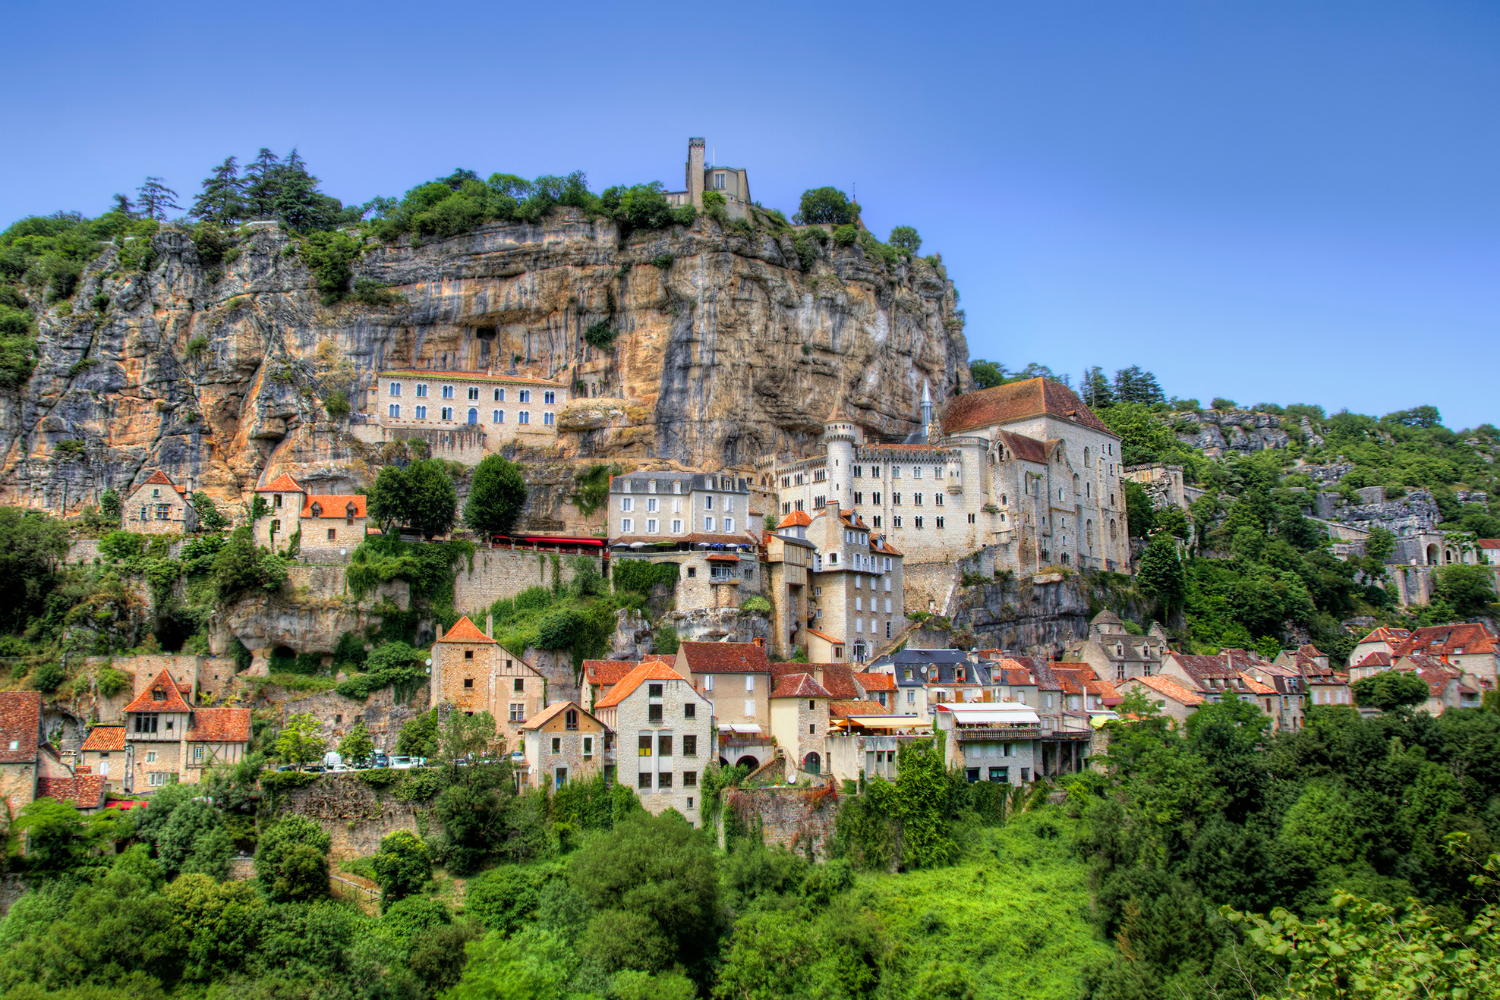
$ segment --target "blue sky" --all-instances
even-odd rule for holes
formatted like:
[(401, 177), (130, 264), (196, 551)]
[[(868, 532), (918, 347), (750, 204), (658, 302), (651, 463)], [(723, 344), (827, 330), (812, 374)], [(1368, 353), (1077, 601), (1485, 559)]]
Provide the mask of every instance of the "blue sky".
[(161, 175), (187, 199), (217, 160), (296, 146), (330, 193), (351, 202), (396, 193), (457, 167), (532, 175), (585, 169), (594, 188), (655, 179), (679, 187), (686, 136), (704, 134), (719, 163), (749, 168), (753, 196), (790, 214), (805, 187), (855, 185), (873, 231), (910, 223), (944, 259), (963, 296), (971, 354), (1019, 367), (1033, 359), (1076, 376), (1087, 365), (1148, 367), (1175, 396), (1319, 404), (1377, 414), (1430, 402), (1453, 427), (1500, 421), (1492, 377), (1500, 360), (1500, 6), (1492, 2), (1045, 2), (975, 4), (737, 5), (718, 18), (705, 4), (614, 5), (310, 3), (10, 5), (1, 80), (9, 109), (0, 166), (0, 220), (70, 208), (94, 214), (149, 173)]

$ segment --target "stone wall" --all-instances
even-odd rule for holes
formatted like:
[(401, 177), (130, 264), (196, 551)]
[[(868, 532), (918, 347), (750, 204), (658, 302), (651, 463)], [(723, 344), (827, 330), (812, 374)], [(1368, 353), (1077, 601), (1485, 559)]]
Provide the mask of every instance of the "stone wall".
[(381, 839), (388, 834), (400, 830), (424, 836), (436, 825), (428, 806), (400, 801), (384, 791), (370, 786), (356, 773), (324, 775), (308, 787), (278, 792), (278, 807), (281, 812), (304, 816), (316, 822), (331, 838), (331, 859), (336, 862), (350, 858), (371, 856), (377, 852)]
[(429, 709), (429, 691), (425, 685), (413, 693), (409, 703), (397, 702), (393, 688), (388, 688), (372, 693), (366, 702), (348, 698), (332, 690), (299, 697), (275, 687), (262, 689), (260, 700), (265, 704), (281, 704), (285, 716), (310, 713), (320, 723), (320, 731), (327, 741), (329, 750), (336, 750), (338, 743), (354, 725), (363, 721), (377, 749), (390, 750), (394, 749), (401, 725)]
[[(565, 584), (577, 575), (571, 561), (578, 557), (579, 551), (555, 553), (547, 551), (498, 547), (478, 549), (474, 554), (472, 568), (462, 563), (456, 572), (454, 607), (462, 613), (482, 615), (496, 600), (513, 597), (529, 587), (538, 586), (551, 587), (558, 573)], [(597, 555), (587, 555), (602, 575), (602, 562)]]
[(928, 563), (907, 565), (903, 567), (904, 603), (906, 611), (925, 611), (938, 614), (948, 614), (961, 580), (961, 571), (957, 562), (943, 563)]
[(680, 641), (713, 641), (750, 642), (756, 639), (770, 639), (771, 623), (763, 614), (731, 608), (699, 608), (689, 611), (669, 611), (658, 619), (658, 627), (669, 626), (677, 631)]
[(843, 798), (829, 784), (811, 787), (740, 788), (726, 791), (717, 825), (721, 846), (725, 840), (725, 818), (731, 814), (739, 827), (760, 830), (763, 842), (768, 846), (778, 845), (818, 861), (827, 860), (835, 831), (835, 821)]

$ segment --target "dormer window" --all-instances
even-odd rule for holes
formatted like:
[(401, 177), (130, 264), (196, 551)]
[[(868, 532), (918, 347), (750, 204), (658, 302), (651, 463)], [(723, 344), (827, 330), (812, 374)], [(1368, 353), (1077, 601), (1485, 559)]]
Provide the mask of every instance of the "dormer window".
[(322, 508), (320, 504), (315, 502), (311, 506), (310, 510), (313, 517), (322, 517)]

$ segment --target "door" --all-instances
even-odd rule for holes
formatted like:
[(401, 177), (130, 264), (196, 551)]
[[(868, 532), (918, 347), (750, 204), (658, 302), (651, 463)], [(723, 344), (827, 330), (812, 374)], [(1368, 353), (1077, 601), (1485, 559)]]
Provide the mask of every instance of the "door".
[(477, 426), (478, 422), (478, 412), (476, 408), (470, 408), (468, 411), (468, 416), (467, 423), (472, 426)]

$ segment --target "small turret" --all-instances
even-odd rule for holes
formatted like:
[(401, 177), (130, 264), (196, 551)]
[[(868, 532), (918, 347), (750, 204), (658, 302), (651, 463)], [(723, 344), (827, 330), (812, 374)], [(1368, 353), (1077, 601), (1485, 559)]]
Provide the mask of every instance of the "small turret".
[(929, 382), (924, 379), (923, 392), (921, 402), (922, 432), (924, 441), (931, 442), (932, 404)]

